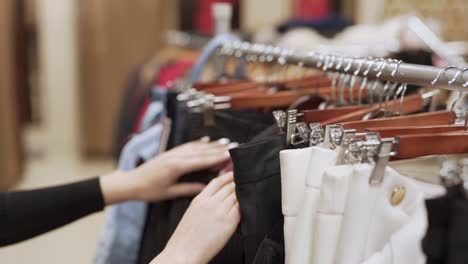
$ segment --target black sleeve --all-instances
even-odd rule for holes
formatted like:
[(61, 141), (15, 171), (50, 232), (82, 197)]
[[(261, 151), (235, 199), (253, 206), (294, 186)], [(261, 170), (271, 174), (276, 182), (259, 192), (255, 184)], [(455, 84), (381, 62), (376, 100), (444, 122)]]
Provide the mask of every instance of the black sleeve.
[(67, 224), (92, 213), (102, 210), (104, 206), (104, 202), (99, 180), (100, 179), (96, 178), (90, 180), (59, 186), (27, 191), (19, 191), (0, 193), (0, 246), (4, 246), (19, 242), (47, 232)]

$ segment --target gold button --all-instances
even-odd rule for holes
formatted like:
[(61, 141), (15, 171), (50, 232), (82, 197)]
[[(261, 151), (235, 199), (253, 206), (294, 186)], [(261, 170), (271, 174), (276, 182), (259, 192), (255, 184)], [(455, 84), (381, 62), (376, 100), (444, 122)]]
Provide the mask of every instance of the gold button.
[(406, 188), (402, 186), (394, 188), (394, 189), (392, 193), (390, 201), (392, 205), (392, 206), (396, 206), (400, 204), (403, 200), (406, 194)]

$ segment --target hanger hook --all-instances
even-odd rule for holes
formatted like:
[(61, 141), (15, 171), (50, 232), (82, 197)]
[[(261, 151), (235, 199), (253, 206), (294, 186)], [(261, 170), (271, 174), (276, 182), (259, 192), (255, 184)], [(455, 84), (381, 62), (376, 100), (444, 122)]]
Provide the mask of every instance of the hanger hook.
[(403, 115), (403, 106), (405, 94), (407, 90), (407, 84), (405, 84), (407, 83), (403, 84), (403, 88), (400, 99), (400, 105), (399, 114), (400, 116)]
[(458, 69), (457, 73), (456, 73), (452, 79), (453, 80), (448, 81), (448, 84), (451, 85), (457, 81), (457, 80), (462, 74), (463, 73), (468, 69), (466, 68), (462, 69)]
[(384, 70), (387, 67), (388, 63), (385, 59), (382, 63), (381, 63), (379, 72), (376, 75), (376, 77), (379, 78), (382, 74)]
[(317, 68), (321, 68), (323, 64), (324, 59), (324, 55), (322, 54), (314, 54), (314, 56), (318, 56), (319, 57), (317, 62), (316, 65)]
[(395, 77), (396, 73), (398, 73), (399, 68), (402, 62), (402, 60), (393, 60), (393, 62), (396, 62), (395, 69), (392, 71), (391, 76), (394, 77)]
[[(454, 123), (456, 118), (456, 116), (454, 113), (454, 109), (459, 100), (463, 97), (464, 93), (464, 91), (460, 91), (459, 94), (455, 100), (451, 105), (450, 110), (449, 121), (449, 125)], [(459, 77), (463, 75), (464, 72), (468, 70), (468, 66), (467, 68), (461, 69), (459, 70), (452, 80), (449, 81), (449, 85), (453, 84)], [(464, 83), (463, 87), (466, 88), (465, 84)]]
[(354, 59), (350, 58), (341, 57), (340, 62), (340, 67), (337, 66), (336, 68), (338, 71), (341, 67), (344, 61), (348, 61), (347, 65), (344, 67), (343, 71), (340, 75), (338, 84), (339, 92), (339, 100), (340, 104), (346, 104), (345, 96), (345, 86), (349, 78), (348, 71), (350, 70), (353, 60)]
[(368, 80), (367, 76), (375, 62), (372, 57), (369, 57), (366, 61), (369, 65), (368, 67), (363, 73), (364, 78), (362, 80), (361, 85), (359, 89), (358, 98), (358, 104), (361, 105), (362, 103), (362, 94), (364, 89), (367, 84)]
[[(379, 95), (379, 100), (380, 108), (382, 109), (383, 98), (387, 90), (390, 83), (390, 81), (386, 81), (385, 85), (384, 86), (380, 92)], [(380, 77), (382, 73), (385, 69), (389, 67), (389, 63), (391, 63), (391, 61), (387, 61), (387, 59), (384, 64), (383, 64), (381, 69), (377, 74), (377, 75), (375, 76)]]
[[(357, 77), (361, 70), (363, 63), (364, 65), (365, 60), (360, 60), (359, 65), (358, 63), (358, 68), (354, 71), (350, 81), (350, 100), (349, 100), (351, 104), (354, 104), (354, 92), (353, 94), (355, 84)], [(355, 56), (352, 60), (351, 65), (358, 59)]]
[(336, 66), (335, 68), (336, 70), (340, 70), (342, 66), (344, 59), (343, 55), (342, 57), (341, 55), (338, 60), (339, 60), (339, 61)]
[(400, 85), (396, 91), (393, 96), (393, 107), (392, 112), (395, 113), (396, 113), (396, 104), (398, 96), (402, 93), (404, 86), (404, 84), (400, 84)]
[[(375, 91), (379, 82), (378, 80), (374, 80), (374, 82), (370, 90), (370, 92), (369, 96), (371, 104), (375, 103), (374, 102), (374, 99)], [(385, 68), (387, 64), (384, 59), (379, 59), (381, 62), (379, 66), (374, 69), (377, 70), (378, 70), (376, 77), (378, 77), (381, 75)]]
[(436, 78), (430, 83), (434, 86), (439, 80), (442, 76), (445, 76), (446, 71), (450, 69), (457, 68), (456, 66), (452, 65), (446, 67), (441, 69), (438, 73), (436, 77)]

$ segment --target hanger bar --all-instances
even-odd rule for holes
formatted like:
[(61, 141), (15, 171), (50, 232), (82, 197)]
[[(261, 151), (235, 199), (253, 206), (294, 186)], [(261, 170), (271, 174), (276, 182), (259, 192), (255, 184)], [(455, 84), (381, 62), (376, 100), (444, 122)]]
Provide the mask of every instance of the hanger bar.
[[(421, 86), (432, 86), (447, 90), (468, 91), (468, 87), (462, 86), (468, 82), (467, 74), (461, 74), (462, 69), (454, 67), (442, 68), (431, 66), (403, 63), (391, 59), (377, 58), (356, 58), (331, 54), (326, 54), (314, 52), (302, 52), (289, 49), (284, 49), (276, 46), (260, 44), (254, 44), (247, 42), (231, 42), (223, 45), (220, 51), (223, 55), (248, 58), (255, 61), (268, 63), (272, 63), (296, 65), (303, 67), (315, 68), (327, 71), (354, 74), (363, 77), (367, 76), (368, 78), (416, 85)], [(381, 66), (386, 63), (385, 67)]]

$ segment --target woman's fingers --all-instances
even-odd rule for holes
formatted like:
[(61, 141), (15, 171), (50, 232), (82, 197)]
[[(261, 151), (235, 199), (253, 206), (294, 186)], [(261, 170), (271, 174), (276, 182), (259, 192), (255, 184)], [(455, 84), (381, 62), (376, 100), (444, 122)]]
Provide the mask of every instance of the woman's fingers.
[(190, 169), (189, 167), (189, 171), (193, 171), (198, 170), (211, 168), (222, 163), (227, 161), (230, 157), (229, 153), (226, 149), (221, 151), (216, 151), (208, 153), (201, 153), (199, 157), (194, 157), (192, 160), (193, 164), (192, 162)]
[(226, 206), (226, 208), (230, 209), (238, 203), (237, 200), (236, 194), (235, 193), (231, 193), (230, 195), (226, 197), (224, 202)]
[(206, 185), (202, 183), (182, 183), (171, 186), (167, 190), (167, 192), (168, 198), (179, 197), (188, 196), (192, 196), (196, 195), (202, 191), (205, 187)]
[(222, 201), (229, 197), (229, 196), (235, 192), (235, 186), (234, 182), (231, 182), (225, 185), (213, 196), (214, 198)]
[(209, 196), (213, 196), (214, 195), (225, 185), (233, 181), (233, 174), (231, 173), (227, 173), (212, 180), (206, 187), (203, 192), (205, 194)]
[(241, 216), (241, 212), (240, 207), (237, 201), (236, 201), (230, 210), (228, 214), (230, 218), (234, 220), (235, 219), (238, 223), (240, 220)]

